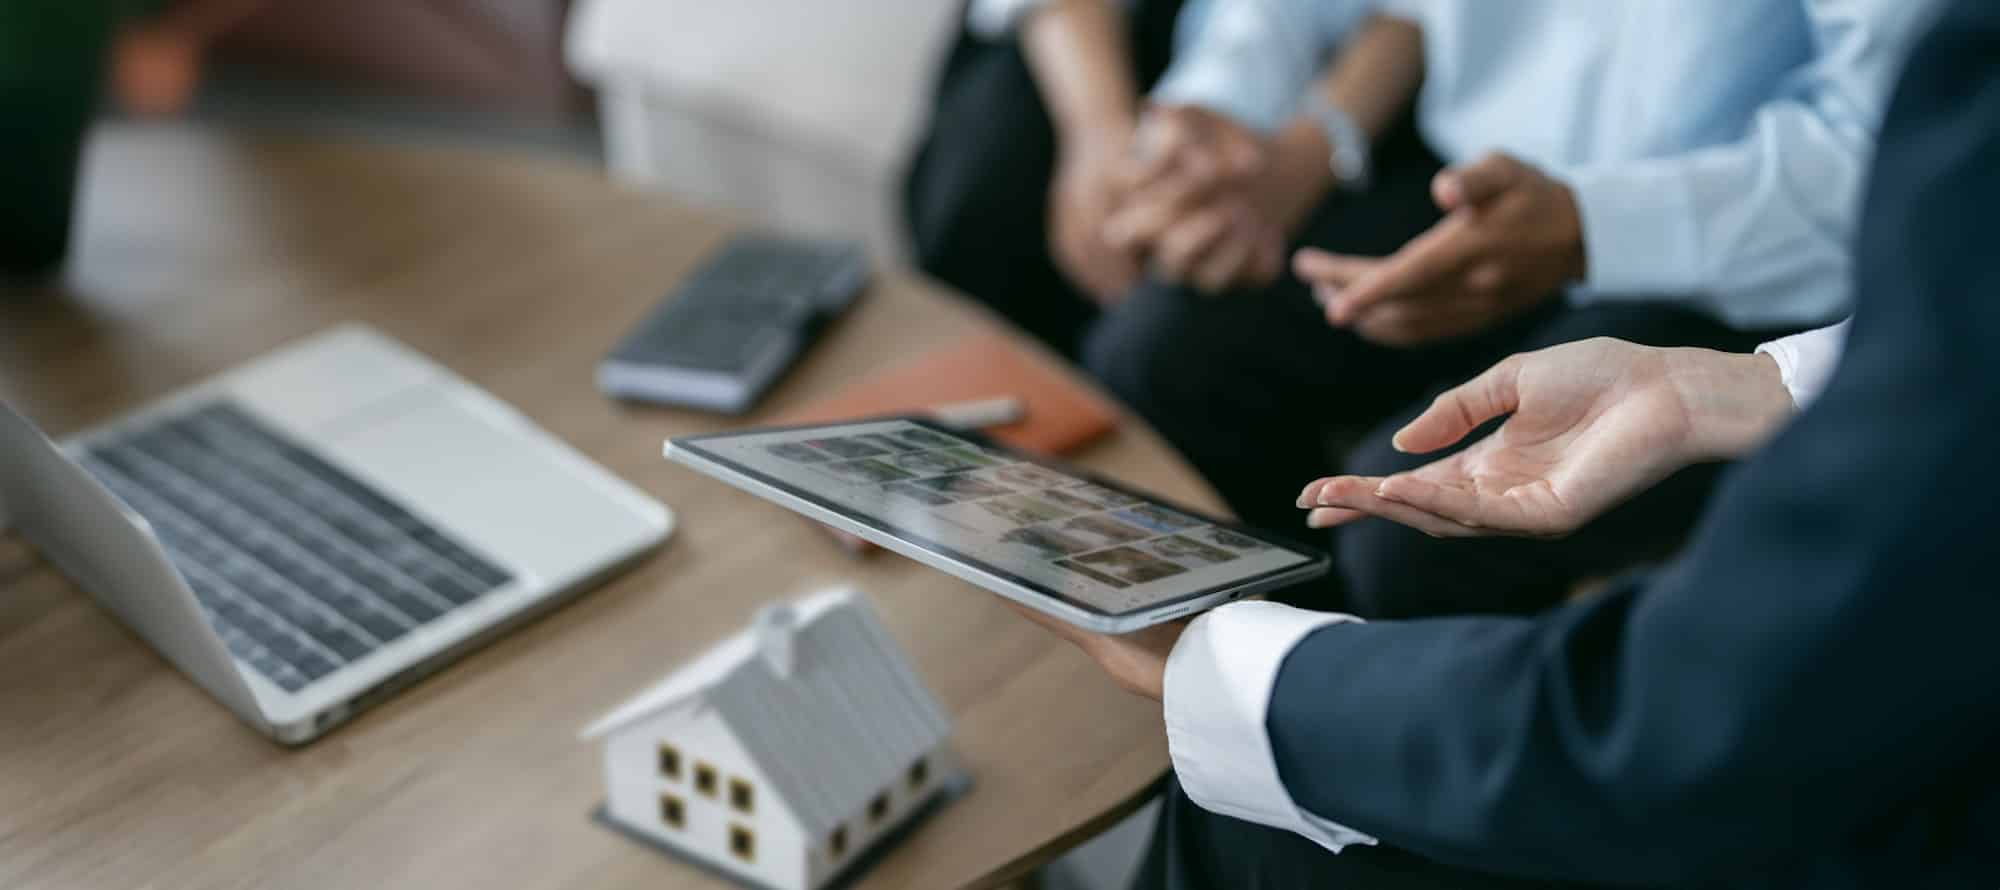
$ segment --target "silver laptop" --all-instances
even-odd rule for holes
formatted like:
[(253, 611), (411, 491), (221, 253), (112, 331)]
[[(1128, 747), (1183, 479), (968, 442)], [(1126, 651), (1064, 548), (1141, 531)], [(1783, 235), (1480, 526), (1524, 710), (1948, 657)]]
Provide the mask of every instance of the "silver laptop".
[(362, 326), (345, 326), (300, 342), (55, 446), (11, 406), (0, 405), (0, 524), (17, 528), (51, 560), (239, 716), (282, 743), (303, 743), (508, 626), (609, 574), (660, 544), (673, 528), (670, 511), (529, 422), (505, 404), (402, 345)]

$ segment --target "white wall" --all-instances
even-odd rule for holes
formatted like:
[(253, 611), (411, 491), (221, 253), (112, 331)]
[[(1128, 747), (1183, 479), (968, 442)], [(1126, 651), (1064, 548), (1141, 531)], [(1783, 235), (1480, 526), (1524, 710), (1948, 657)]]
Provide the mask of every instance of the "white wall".
[(878, 258), (898, 258), (904, 254), (893, 191), (892, 168), (862, 164), (807, 137), (781, 134), (742, 119), (732, 111), (665, 94), (611, 86), (599, 93), (606, 153), (611, 172), (622, 181), (664, 190), (678, 200), (698, 206), (737, 211), (755, 225), (806, 236), (859, 240)]
[(809, 234), (862, 239), (883, 259), (902, 256), (893, 195), (896, 175), (927, 113), (935, 66), (957, 32), (960, 4), (941, 0), (584, 0), (573, 7), (568, 52), (570, 67), (599, 88), (608, 162), (620, 179), (665, 189), (683, 200), (746, 212), (757, 224)]
[(934, 66), (957, 31), (960, 4), (936, 0), (581, 0), (573, 6), (566, 57), (573, 70), (600, 86), (638, 86), (655, 95), (675, 97), (691, 106), (726, 109), (755, 129), (799, 141), (870, 168), (885, 168), (898, 157), (922, 121)]
[[(694, 714), (679, 708), (640, 721), (611, 735), (604, 750), (609, 813), (620, 823), (686, 851), (718, 867), (768, 885), (787, 888), (806, 886), (806, 862), (802, 845), (819, 846), (802, 838), (791, 813), (713, 710), (703, 708)], [(754, 863), (746, 864), (730, 853), (729, 828), (736, 823), (752, 829), (756, 844)], [(683, 800), (686, 826), (677, 831), (661, 823), (660, 793), (670, 792)], [(749, 781), (754, 789), (753, 813), (747, 816), (731, 808), (728, 784), (733, 777)], [(681, 751), (681, 777), (677, 780), (663, 778), (658, 771), (658, 745), (664, 740)], [(718, 769), (717, 793), (712, 799), (695, 791), (695, 771), (698, 762), (706, 762)]]

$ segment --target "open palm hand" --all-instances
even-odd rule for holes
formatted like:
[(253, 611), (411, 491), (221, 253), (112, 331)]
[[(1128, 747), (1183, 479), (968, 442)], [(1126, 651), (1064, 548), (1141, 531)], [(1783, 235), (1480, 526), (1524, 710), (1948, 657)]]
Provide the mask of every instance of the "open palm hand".
[(1444, 393), (1394, 438), (1397, 449), (1420, 454), (1451, 446), (1492, 418), (1507, 417), (1496, 431), (1462, 451), (1412, 471), (1381, 478), (1345, 476), (1316, 480), (1299, 496), (1299, 507), (1312, 509), (1308, 523), (1323, 528), (1375, 515), (1439, 536), (1506, 535), (1548, 537), (1565, 535), (1687, 464), (1741, 452), (1755, 445), (1791, 411), (1789, 398), (1768, 358), (1686, 349), (1656, 349), (1601, 337), (1510, 357), (1472, 381)]

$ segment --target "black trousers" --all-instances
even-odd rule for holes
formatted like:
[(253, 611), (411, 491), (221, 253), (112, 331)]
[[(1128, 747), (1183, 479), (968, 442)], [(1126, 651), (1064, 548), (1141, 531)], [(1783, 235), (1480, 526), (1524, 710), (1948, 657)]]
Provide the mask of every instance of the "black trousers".
[[(1084, 363), (1108, 388), (1149, 421), (1200, 470), (1245, 522), (1312, 543), (1327, 540), (1306, 528), (1294, 501), (1306, 482), (1336, 470), (1380, 476), (1437, 459), (1398, 453), (1389, 445), (1390, 436), (1444, 388), (1462, 382), (1508, 354), (1601, 335), (1659, 346), (1697, 346), (1744, 352), (1778, 332), (1738, 332), (1702, 315), (1663, 303), (1623, 302), (1571, 307), (1559, 296), (1489, 332), (1446, 343), (1403, 349), (1380, 347), (1327, 324), (1304, 284), (1288, 275), (1271, 287), (1213, 296), (1159, 283), (1145, 284), (1098, 321), (1084, 344)], [(1567, 539), (1552, 541), (1505, 539), (1444, 541), (1377, 519), (1337, 529), (1332, 541), (1342, 588), (1295, 597), (1301, 604), (1346, 609), (1371, 617), (1409, 617), (1441, 613), (1534, 612), (1554, 603), (1582, 580), (1616, 573), (1671, 551), (1694, 521), (1721, 470), (1713, 465), (1683, 471)], [(1300, 242), (1358, 255), (1387, 255), (1438, 220), (1427, 186), (1441, 165), (1407, 124), (1378, 149), (1378, 183), (1369, 193), (1330, 198), (1303, 227)]]
[(1442, 890), (1563, 890), (1582, 886), (1509, 878), (1441, 864), (1394, 848), (1350, 846), (1337, 855), (1296, 834), (1208, 812), (1190, 801), (1170, 776), (1162, 796), (1162, 805), (1150, 845), (1131, 890)]
[[(1063, 354), (1074, 357), (1086, 329), (1098, 315), (1096, 304), (1073, 286), (1058, 269), (1048, 247), (1048, 195), (1056, 160), (1056, 137), (1051, 119), (1018, 46), (1012, 42), (991, 42), (963, 33), (948, 55), (937, 82), (931, 120), (903, 182), (903, 215), (919, 269), (979, 300)], [(1183, 0), (1139, 0), (1128, 8), (1129, 43), (1137, 84), (1146, 89), (1165, 71), (1171, 54), (1174, 22)]]

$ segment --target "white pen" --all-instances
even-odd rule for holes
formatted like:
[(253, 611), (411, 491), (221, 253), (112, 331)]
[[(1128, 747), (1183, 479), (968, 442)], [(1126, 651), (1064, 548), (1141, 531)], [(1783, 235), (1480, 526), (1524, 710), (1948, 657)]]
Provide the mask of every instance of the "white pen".
[(930, 407), (923, 413), (944, 426), (962, 430), (976, 430), (1016, 423), (1025, 417), (1025, 408), (1023, 400), (1014, 396), (997, 397), (944, 404)]

